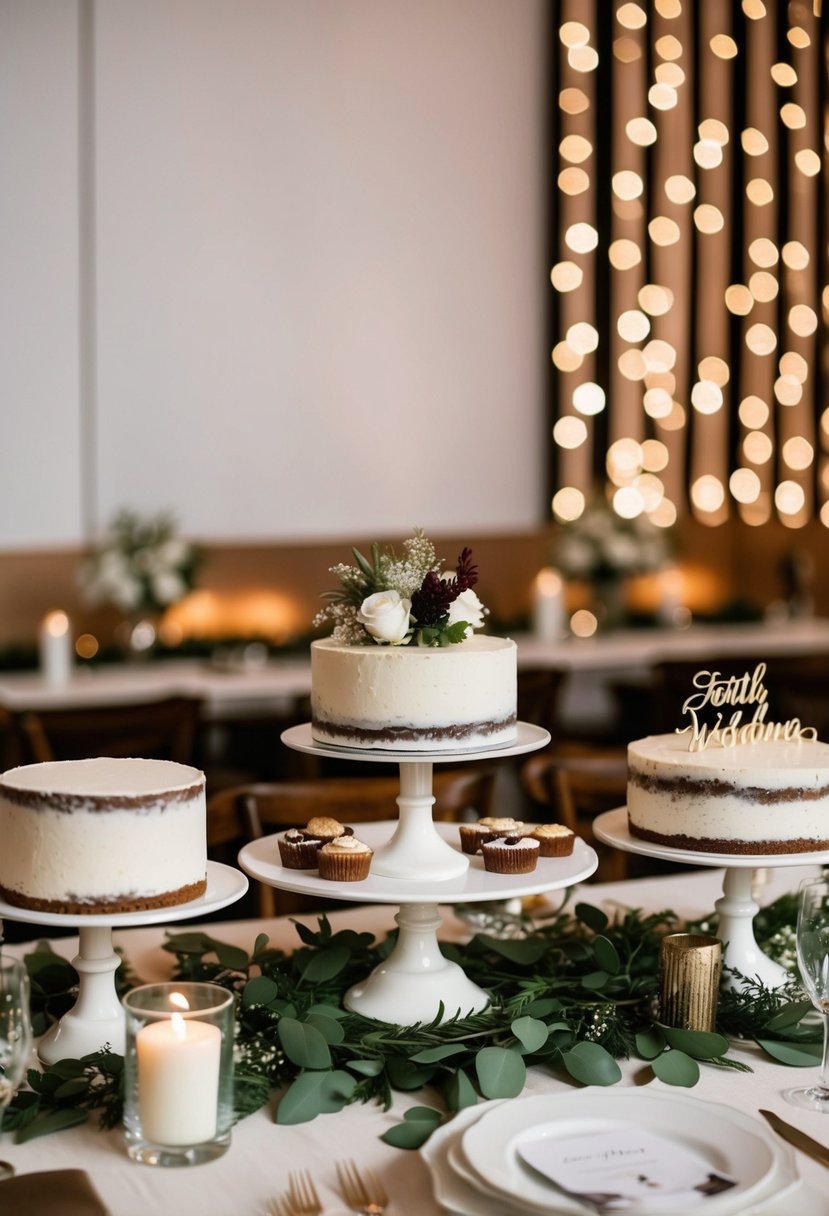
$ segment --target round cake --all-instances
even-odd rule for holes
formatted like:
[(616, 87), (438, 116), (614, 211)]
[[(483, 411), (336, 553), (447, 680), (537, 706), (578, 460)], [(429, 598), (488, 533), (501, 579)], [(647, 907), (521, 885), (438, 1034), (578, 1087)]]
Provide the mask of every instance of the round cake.
[(312, 736), (316, 741), (353, 748), (425, 751), (468, 750), (513, 742), (517, 734), (517, 650), (513, 640), (473, 635), (458, 644), (443, 647), (416, 646), (351, 645), (332, 640), (314, 641), (311, 646), (311, 702)]
[(829, 850), (829, 745), (813, 740), (776, 739), (689, 751), (687, 736), (675, 733), (647, 737), (629, 745), (627, 800), (629, 831), (635, 837), (687, 850), (728, 854), (777, 854)]
[(195, 899), (206, 891), (206, 811), (204, 775), (196, 768), (164, 760), (98, 758), (35, 764), (11, 769), (0, 776), (0, 896), (12, 905), (33, 910), (69, 914), (116, 913), (173, 906)]

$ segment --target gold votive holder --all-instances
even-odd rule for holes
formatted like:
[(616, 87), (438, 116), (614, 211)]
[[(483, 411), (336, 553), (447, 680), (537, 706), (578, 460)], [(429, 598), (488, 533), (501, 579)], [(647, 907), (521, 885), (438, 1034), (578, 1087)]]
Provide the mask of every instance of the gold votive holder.
[(659, 968), (659, 1019), (665, 1025), (675, 1028), (699, 1031), (714, 1031), (718, 996), (722, 970), (722, 942), (717, 938), (706, 934), (690, 933), (674, 933), (664, 937), (660, 945)]

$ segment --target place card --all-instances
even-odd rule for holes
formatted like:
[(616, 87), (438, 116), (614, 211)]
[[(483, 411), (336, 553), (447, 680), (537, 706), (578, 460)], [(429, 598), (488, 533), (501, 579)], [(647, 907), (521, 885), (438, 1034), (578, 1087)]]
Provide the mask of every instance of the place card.
[(711, 1168), (709, 1163), (695, 1153), (645, 1129), (620, 1126), (609, 1131), (562, 1137), (543, 1137), (517, 1145), (518, 1156), (570, 1196), (598, 1213), (627, 1212), (684, 1213), (704, 1206), (706, 1199), (736, 1186), (735, 1179)]

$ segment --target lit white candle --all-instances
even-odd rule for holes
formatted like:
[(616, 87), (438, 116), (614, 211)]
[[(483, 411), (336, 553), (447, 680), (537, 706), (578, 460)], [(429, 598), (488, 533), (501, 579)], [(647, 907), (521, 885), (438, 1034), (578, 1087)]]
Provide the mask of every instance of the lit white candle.
[(41, 623), (39, 634), (39, 651), (41, 672), (46, 682), (52, 685), (66, 684), (70, 679), (72, 667), (72, 643), (69, 618), (65, 612), (57, 610), (48, 613)]
[(533, 593), (533, 632), (539, 639), (550, 642), (560, 640), (565, 631), (564, 592), (564, 584), (561, 575), (551, 567), (540, 570), (535, 579)]
[(221, 1030), (212, 1024), (173, 1013), (170, 1018), (144, 1025), (136, 1034), (138, 1086), (138, 1109), (143, 1135), (153, 1144), (174, 1146), (201, 1144), (216, 1135), (221, 1048)]

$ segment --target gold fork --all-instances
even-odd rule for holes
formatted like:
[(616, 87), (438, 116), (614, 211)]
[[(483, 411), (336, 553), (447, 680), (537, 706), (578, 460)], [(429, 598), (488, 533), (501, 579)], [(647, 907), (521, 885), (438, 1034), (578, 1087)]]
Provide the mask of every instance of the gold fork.
[(319, 1216), (322, 1212), (322, 1205), (309, 1170), (300, 1170), (290, 1173), (287, 1206), (291, 1216)]
[(337, 1162), (337, 1170), (342, 1190), (347, 1203), (352, 1210), (365, 1216), (382, 1216), (389, 1201), (382, 1184), (376, 1174), (367, 1168), (362, 1175), (354, 1161)]

